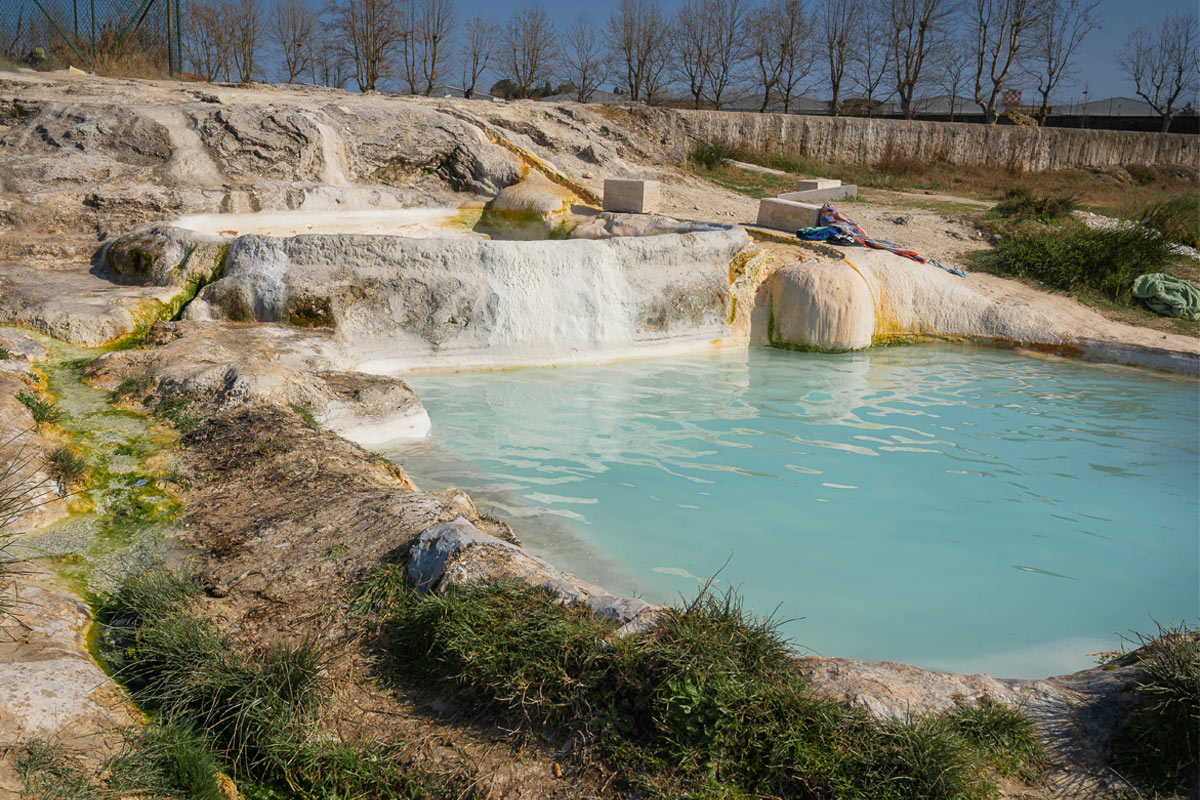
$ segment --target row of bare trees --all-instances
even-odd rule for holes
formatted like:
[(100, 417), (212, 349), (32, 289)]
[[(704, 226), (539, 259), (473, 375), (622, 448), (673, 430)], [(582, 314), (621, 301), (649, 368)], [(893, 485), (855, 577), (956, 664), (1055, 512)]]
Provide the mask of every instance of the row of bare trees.
[[(871, 113), (883, 102), (894, 100), (908, 119), (918, 111), (917, 98), (940, 90), (950, 98), (952, 117), (958, 97), (968, 94), (989, 124), (998, 121), (1007, 89), (1034, 88), (1042, 121), (1051, 111), (1051, 99), (1074, 81), (1080, 46), (1100, 25), (1097, 0), (822, 0), (685, 0), (670, 14), (655, 0), (621, 0), (600, 25), (582, 16), (560, 33), (541, 4), (531, 3), (498, 22), (474, 16), (460, 23), (452, 0), (331, 0), (321, 9), (304, 0), (275, 0), (267, 13), (259, 0), (192, 0), (185, 50), (194, 71), (210, 79), (248, 80), (264, 76), (262, 50), (273, 49), (280, 79), (340, 86), (352, 79), (361, 91), (375, 90), (384, 80), (408, 92), (430, 94), (439, 84), (458, 83), (470, 97), (488, 72), (503, 76), (500, 86), (508, 96), (527, 97), (547, 92), (554, 83), (586, 102), (604, 84), (634, 101), (656, 102), (680, 97), (693, 106), (718, 108), (750, 95), (762, 111), (774, 106), (790, 112), (803, 91), (815, 91), (830, 100), (831, 113)], [(1132, 32), (1119, 60), (1138, 93), (1168, 120), (1196, 91), (1196, 15), (1180, 13), (1153, 29)]]

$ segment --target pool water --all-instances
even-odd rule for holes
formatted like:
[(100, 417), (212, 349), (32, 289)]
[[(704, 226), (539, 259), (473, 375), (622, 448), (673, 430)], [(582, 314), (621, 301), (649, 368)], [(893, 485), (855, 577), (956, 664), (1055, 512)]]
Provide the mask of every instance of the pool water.
[(933, 345), (890, 348), (837, 356), (754, 349), (600, 365), (409, 376), (433, 420), (431, 439), (389, 449), (424, 489), (454, 485), (470, 491), (481, 508), (508, 520), (528, 548), (586, 579), (662, 602), (694, 594), (701, 580), (716, 574), (719, 586), (736, 586), (752, 609), (787, 620), (782, 628), (801, 651), (1014, 677), (1043, 677), (1094, 665), (1096, 652), (1120, 647), (1119, 634), (1154, 631), (1154, 622), (1194, 621), (1200, 611), (1200, 486), (1197, 383), (1131, 369), (1041, 360), (1005, 351)]

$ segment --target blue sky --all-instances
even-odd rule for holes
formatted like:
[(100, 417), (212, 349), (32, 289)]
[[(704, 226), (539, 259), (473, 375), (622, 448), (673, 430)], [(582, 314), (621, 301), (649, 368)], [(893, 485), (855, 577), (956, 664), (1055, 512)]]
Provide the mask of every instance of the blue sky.
[[(1085, 82), (1090, 100), (1114, 96), (1135, 96), (1133, 85), (1124, 79), (1116, 63), (1114, 53), (1120, 49), (1128, 32), (1135, 27), (1155, 25), (1164, 14), (1197, 9), (1196, 0), (1102, 0), (1099, 9), (1104, 28), (1091, 34), (1085, 44), (1079, 58), (1079, 84), (1063, 91), (1059, 101), (1073, 101), (1081, 98)], [(603, 24), (617, 0), (592, 0), (588, 2), (543, 0), (543, 4), (560, 30), (581, 14), (589, 16), (596, 24)], [(499, 21), (525, 4), (523, 0), (456, 0), (460, 21), (476, 13)], [(677, 0), (664, 0), (661, 7), (672, 12), (678, 5)], [(827, 93), (818, 86), (815, 94), (822, 97)], [(808, 0), (810, 6), (815, 8), (819, 0)]]

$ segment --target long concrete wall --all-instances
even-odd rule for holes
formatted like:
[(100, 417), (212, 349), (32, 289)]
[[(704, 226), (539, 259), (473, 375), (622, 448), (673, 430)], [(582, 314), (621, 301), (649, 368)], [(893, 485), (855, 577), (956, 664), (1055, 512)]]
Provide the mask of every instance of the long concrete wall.
[(1081, 130), (937, 122), (684, 110), (648, 110), (632, 112), (646, 116), (641, 122), (651, 127), (662, 126), (662, 142), (683, 157), (693, 143), (703, 140), (721, 141), (754, 149), (782, 152), (815, 161), (873, 166), (890, 158), (914, 159), (927, 163), (941, 162), (963, 166), (999, 166), (1032, 171), (1137, 165), (1177, 165), (1200, 169), (1200, 136), (1104, 130)]

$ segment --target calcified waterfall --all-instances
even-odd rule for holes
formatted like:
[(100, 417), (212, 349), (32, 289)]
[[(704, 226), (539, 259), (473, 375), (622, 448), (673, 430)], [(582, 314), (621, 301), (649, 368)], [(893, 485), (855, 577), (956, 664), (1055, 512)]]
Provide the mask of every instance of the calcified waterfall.
[[(503, 365), (593, 360), (642, 353), (706, 347), (729, 336), (729, 263), (749, 241), (741, 228), (704, 229), (681, 234), (617, 237), (603, 240), (501, 241), (455, 236), (447, 230), (438, 239), (407, 235), (402, 227), (382, 236), (335, 232), (320, 224), (311, 236), (239, 235), (232, 239), (224, 277), (204, 289), (187, 311), (188, 318), (281, 322), (332, 329), (345, 352), (346, 364), (370, 372), (395, 372), (419, 368)], [(225, 224), (220, 219), (188, 220), (192, 228), (210, 232)], [(295, 226), (247, 225), (251, 230), (293, 230)], [(357, 213), (345, 217), (350, 230), (361, 229)]]
[(635, 324), (636, 300), (633, 289), (613, 252), (586, 253), (584, 258), (570, 261), (555, 259), (552, 253), (539, 248), (548, 258), (527, 258), (496, 263), (488, 276), (488, 288), (494, 298), (495, 318), (487, 339), (488, 348), (545, 350), (548, 354), (558, 350), (585, 348), (596, 349), (632, 343), (636, 337)]
[(317, 120), (314, 116), (309, 116), (310, 120), (319, 131), (320, 137), (322, 161), (321, 174), (322, 183), (332, 186), (347, 186), (352, 182), (348, 176), (348, 171), (344, 140), (334, 129), (324, 123)]

